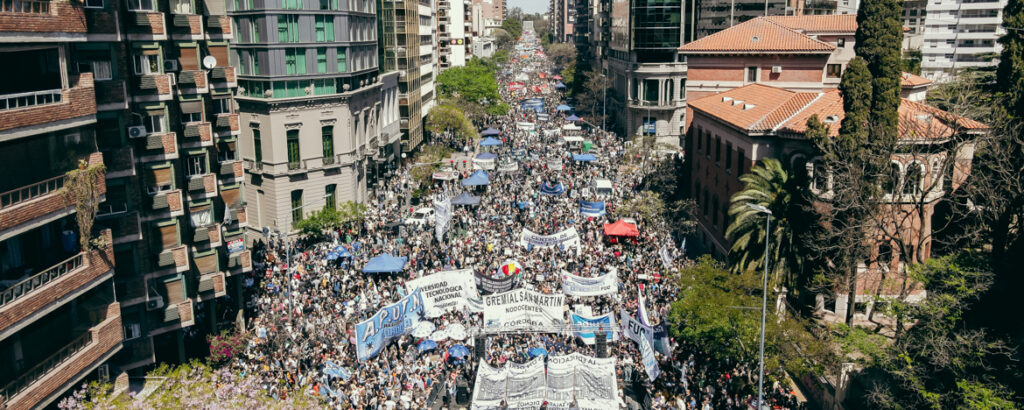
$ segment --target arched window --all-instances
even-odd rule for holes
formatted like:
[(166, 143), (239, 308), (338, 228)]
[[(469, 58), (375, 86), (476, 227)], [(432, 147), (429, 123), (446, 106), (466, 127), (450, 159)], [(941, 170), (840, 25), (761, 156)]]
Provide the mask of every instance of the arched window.
[(809, 175), (810, 173), (807, 166), (807, 158), (802, 154), (795, 154), (790, 158), (790, 163), (792, 171), (797, 179), (797, 183), (801, 186), (806, 186), (809, 182)]
[(924, 171), (923, 173), (922, 164), (914, 162), (908, 166), (902, 190), (904, 195), (919, 195), (922, 190), (922, 186)]
[(889, 174), (883, 179), (882, 188), (884, 193), (895, 196), (899, 193), (899, 189), (902, 172), (899, 163), (893, 162), (890, 165)]
[(817, 159), (812, 162), (811, 175), (811, 189), (817, 192), (828, 192), (828, 172), (824, 163), (821, 159)]

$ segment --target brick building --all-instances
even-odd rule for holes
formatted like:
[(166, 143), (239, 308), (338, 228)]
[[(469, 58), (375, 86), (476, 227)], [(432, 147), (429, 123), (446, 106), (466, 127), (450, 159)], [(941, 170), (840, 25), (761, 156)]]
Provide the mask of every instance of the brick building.
[[(0, 56), (6, 61), (0, 86), (0, 166), (5, 176), (0, 183), (0, 335), (0, 407), (21, 408), (46, 405), (84, 378), (139, 373), (155, 362), (178, 362), (205, 351), (205, 334), (230, 325), (242, 305), (241, 276), (250, 269), (250, 255), (240, 240), (246, 221), (241, 193), (242, 169), (234, 150), (239, 127), (234, 105), (235, 71), (228, 64), (228, 45), (233, 33), (222, 2), (195, 0), (88, 0), (80, 2), (57, 0), (10, 2), (0, 5)], [(107, 166), (95, 230), (105, 238), (98, 250), (81, 251), (78, 246), (74, 209), (63, 193), (64, 176), (80, 157)]]
[[(721, 258), (726, 258), (730, 245), (724, 234), (730, 222), (728, 212), (731, 196), (743, 188), (739, 178), (764, 158), (775, 158), (806, 174), (812, 193), (827, 197), (833, 188), (827, 165), (804, 136), (807, 121), (813, 114), (823, 121), (833, 136), (837, 135), (844, 115), (842, 98), (838, 90), (797, 92), (761, 84), (751, 84), (689, 102), (693, 115), (687, 139), (687, 161), (690, 171), (691, 196), (696, 200), (699, 227), (697, 235), (699, 247)], [(892, 272), (902, 275), (902, 261), (922, 262), (930, 256), (931, 220), (936, 203), (945, 195), (956, 188), (969, 175), (974, 145), (957, 143), (961, 135), (987, 132), (987, 126), (904, 98), (899, 109), (899, 153), (892, 156), (892, 174), (896, 182), (887, 187), (886, 204), (879, 219), (892, 226), (886, 232), (901, 232), (906, 243), (915, 243), (914, 255), (900, 255), (896, 246), (876, 237), (872, 257), (861, 264), (857, 292), (857, 314), (868, 315), (872, 307), (873, 295), (891, 296), (899, 293), (899, 277), (885, 277)], [(827, 297), (824, 309), (840, 317), (845, 315), (847, 294), (841, 291)]]

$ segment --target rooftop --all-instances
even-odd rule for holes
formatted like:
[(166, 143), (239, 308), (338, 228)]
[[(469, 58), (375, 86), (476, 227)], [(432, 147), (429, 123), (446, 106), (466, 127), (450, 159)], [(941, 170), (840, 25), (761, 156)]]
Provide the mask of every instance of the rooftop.
[[(774, 18), (761, 17), (752, 19), (734, 26), (686, 44), (679, 48), (680, 52), (687, 54), (719, 53), (724, 54), (761, 54), (770, 53), (789, 54), (793, 53), (808, 54), (829, 54), (836, 48), (832, 45), (815, 39), (800, 31), (809, 28), (821, 28), (839, 24), (833, 22), (833, 16), (796, 16), (796, 19), (782, 18), (786, 23), (780, 23)], [(807, 22), (796, 25), (797, 19)], [(813, 23), (821, 19), (822, 23)], [(800, 28), (790, 28), (787, 24), (792, 26)]]
[(840, 14), (838, 15), (814, 15), (792, 16), (769, 16), (768, 19), (785, 27), (795, 30), (802, 31), (809, 34), (834, 33), (854, 34), (857, 29), (856, 14)]
[(911, 73), (903, 72), (901, 78), (901, 86), (904, 88), (912, 88), (922, 86), (930, 85), (932, 81), (928, 79)]

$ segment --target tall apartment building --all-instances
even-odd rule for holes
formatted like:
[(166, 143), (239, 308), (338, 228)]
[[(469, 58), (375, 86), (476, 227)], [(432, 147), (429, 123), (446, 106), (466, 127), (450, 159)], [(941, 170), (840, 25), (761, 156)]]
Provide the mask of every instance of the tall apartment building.
[(608, 94), (609, 113), (623, 115), (617, 122), (624, 127), (624, 136), (649, 135), (656, 136), (658, 142), (679, 146), (685, 130), (686, 100), (685, 88), (686, 80), (686, 61), (678, 56), (677, 49), (683, 44), (686, 27), (682, 2), (674, 3), (646, 0), (612, 0), (610, 11), (610, 36), (607, 55), (607, 73), (612, 89)]
[[(689, 3), (691, 15), (691, 27), (690, 39), (698, 39), (728, 28), (757, 17), (793, 14), (788, 12), (792, 7), (784, 0), (700, 0)], [(813, 3), (810, 8), (818, 8)]]
[(500, 28), (504, 20), (505, 12), (505, 0), (472, 0), (472, 4), (475, 9), (479, 5), (481, 19), (478, 20), (474, 18), (474, 24), (479, 24), (483, 31), (477, 30), (482, 35), (490, 35), (493, 28)]
[(377, 4), (371, 0), (333, 1), (283, 0), (236, 2), (231, 13), (239, 32), (231, 55), (239, 70), (239, 103), (241, 131), (241, 151), (245, 166), (247, 203), (254, 233), (265, 227), (271, 231), (294, 232), (296, 222), (312, 212), (347, 201), (366, 201), (368, 185), (372, 185), (380, 146), (386, 143), (380, 136), (382, 80), (378, 67)]
[(997, 41), (1005, 32), (1002, 13), (1007, 4), (1006, 0), (937, 0), (928, 2), (924, 7), (907, 7), (905, 20), (914, 19), (910, 14), (917, 10), (918, 26), (923, 24), (923, 33), (920, 44), (922, 76), (939, 82), (952, 80), (961, 69), (973, 68), (997, 65), (997, 61), (989, 56), (999, 54), (1002, 49)]
[[(85, 377), (136, 374), (155, 362), (177, 362), (206, 350), (205, 335), (231, 323), (242, 305), (240, 277), (252, 267), (240, 235), (246, 223), (240, 186), (242, 173), (235, 151), (239, 120), (234, 110), (235, 71), (228, 65), (228, 43), (233, 33), (220, 3), (185, 0), (91, 1), (29, 1), (0, 3), (0, 54), (7, 62), (0, 85), (0, 155), (5, 176), (0, 185), (0, 336), (0, 407), (15, 408), (46, 406)], [(103, 238), (96, 249), (79, 248), (75, 210), (65, 193), (65, 174), (80, 159), (106, 166), (104, 180), (97, 188), (103, 195), (94, 230)]]
[(447, 68), (455, 66), (464, 66), (467, 60), (472, 54), (472, 12), (470, 0), (437, 0), (437, 18), (439, 54), (439, 69), (442, 71)]
[(549, 21), (551, 32), (555, 37), (555, 42), (572, 42), (575, 40), (574, 33), (574, 27), (576, 23), (577, 6), (575, 0), (551, 0), (549, 7)]
[(409, 152), (417, 148), (423, 141), (423, 119), (432, 105), (434, 97), (433, 86), (434, 73), (433, 60), (434, 45), (432, 4), (430, 0), (378, 0), (381, 49), (378, 56), (381, 66), (398, 70), (398, 92), (401, 138), (401, 153)]

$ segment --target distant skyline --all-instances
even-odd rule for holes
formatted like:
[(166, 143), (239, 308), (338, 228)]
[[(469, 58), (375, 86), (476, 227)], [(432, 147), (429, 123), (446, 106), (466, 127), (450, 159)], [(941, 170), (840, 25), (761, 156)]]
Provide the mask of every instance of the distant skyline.
[(550, 2), (546, 0), (511, 0), (507, 3), (509, 8), (518, 7), (522, 9), (524, 13), (546, 13)]

